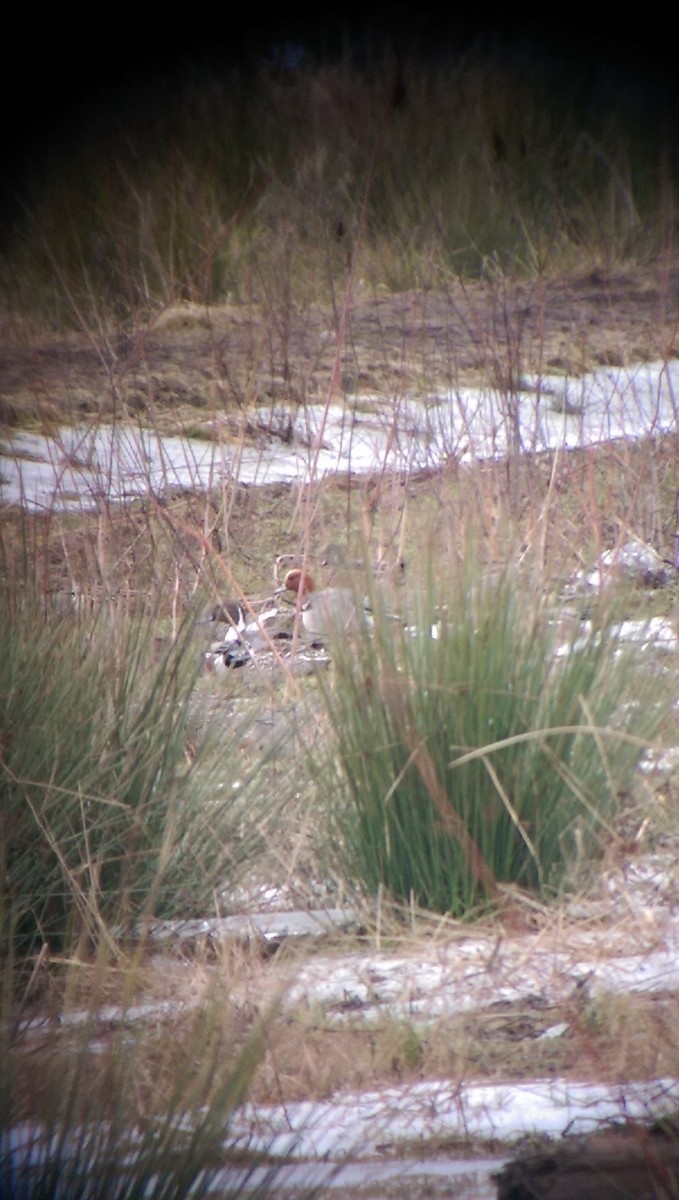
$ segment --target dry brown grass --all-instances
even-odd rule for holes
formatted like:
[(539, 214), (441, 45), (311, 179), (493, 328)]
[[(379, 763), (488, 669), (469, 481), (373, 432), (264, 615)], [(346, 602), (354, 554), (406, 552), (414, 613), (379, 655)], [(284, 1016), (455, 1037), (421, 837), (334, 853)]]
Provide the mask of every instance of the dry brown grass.
[[(114, 1017), (96, 1017), (103, 1005), (173, 1002), (175, 1015), (160, 1012), (134, 1024), (134, 1110), (145, 1116), (160, 1111), (189, 1070), (196, 1026), (206, 1008), (210, 1013), (212, 1051), (233, 1056), (252, 1032), (254, 1022), (281, 996), (283, 1006), (267, 1028), (262, 1057), (249, 1090), (252, 1101), (268, 1103), (327, 1098), (342, 1090), (357, 1091), (425, 1079), (453, 1079), (461, 1084), (551, 1076), (572, 1080), (625, 1081), (677, 1076), (679, 1052), (674, 1035), (679, 1014), (679, 996), (674, 992), (589, 995), (588, 988), (574, 985), (560, 1002), (529, 993), (517, 1000), (491, 1000), (497, 981), (489, 971), (489, 1003), (475, 1010), (410, 1018), (385, 1011), (366, 1022), (348, 1006), (343, 1014), (300, 1002), (289, 1005), (284, 994), (310, 950), (285, 952), (281, 957), (263, 957), (258, 947), (229, 943), (214, 951), (146, 958), (131, 968), (101, 971), (95, 965), (51, 964), (51, 1003), (39, 1003), (35, 1013), (62, 1013), (61, 1026), (46, 1020), (42, 1029), (16, 1041), (10, 1060), (21, 1086), (21, 1111), (38, 1114), (76, 1062), (83, 1089), (98, 1094), (103, 1073), (125, 1071), (120, 1029)], [(470, 932), (443, 922), (435, 932), (429, 922), (406, 937), (395, 925), (389, 944), (394, 955), (411, 957), (413, 980), (423, 959), (429, 961), (449, 946), (449, 936), (464, 941)], [(527, 957), (548, 937), (563, 951), (572, 939), (560, 916), (545, 911), (533, 931), (510, 935), (510, 944), (521, 945)], [(635, 930), (627, 918), (599, 925), (603, 951), (608, 937), (635, 942)], [(473, 935), (488, 939), (489, 954), (505, 937), (501, 921)], [(79, 1011), (91, 1013), (86, 1035), (63, 1018)], [(371, 959), (377, 952), (373, 938), (355, 947)], [(330, 974), (334, 957), (331, 947), (320, 948)], [(567, 1028), (559, 1037), (541, 1036), (562, 1023)], [(337, 943), (336, 953), (347, 953), (346, 941)]]
[(273, 484), (254, 489), (235, 485), (223, 494), (184, 493), (159, 504), (140, 501), (105, 506), (100, 512), (35, 516), (5, 511), (0, 534), (4, 574), (36, 587), (48, 606), (55, 602), (67, 608), (70, 592), (76, 588), (90, 607), (117, 597), (158, 614), (159, 628), (182, 615), (199, 594), (209, 603), (226, 594), (268, 595), (274, 587), (274, 562), (279, 553), (301, 553), (309, 527), (310, 556), (320, 561), (327, 543), (338, 542), (358, 557), (406, 558), (408, 587), (418, 588), (429, 555), (451, 565), (472, 553), (479, 558), (479, 569), (519, 560), (529, 565), (539, 589), (558, 589), (576, 569), (593, 563), (599, 553), (635, 536), (647, 540), (667, 559), (671, 559), (675, 529), (674, 503), (679, 486), (675, 437), (668, 436), (637, 443), (624, 443), (529, 458), (511, 469), (495, 464), (453, 467), (407, 480), (382, 477), (341, 487), (340, 481), (325, 481), (304, 492), (291, 485)]

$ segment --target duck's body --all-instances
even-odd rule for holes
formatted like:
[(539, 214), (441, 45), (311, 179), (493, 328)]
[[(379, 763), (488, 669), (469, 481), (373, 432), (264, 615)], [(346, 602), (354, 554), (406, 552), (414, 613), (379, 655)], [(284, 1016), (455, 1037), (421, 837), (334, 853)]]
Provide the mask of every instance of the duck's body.
[(228, 600), (213, 606), (211, 610), (198, 620), (197, 624), (223, 624), (232, 629), (238, 631), (243, 630), (254, 615), (252, 607), (248, 608), (245, 604), (238, 600)]
[(278, 607), (273, 599), (269, 598), (262, 602), (242, 602), (238, 600), (228, 600), (216, 605), (203, 617), (199, 619), (198, 624), (212, 624), (226, 626), (223, 635), (211, 645), (204, 657), (208, 671), (212, 671), (243, 666), (251, 660), (253, 652), (269, 646), (272, 638), (278, 636), (268, 628), (279, 614)]
[(286, 591), (302, 598), (301, 609), (302, 623), (306, 632), (313, 636), (321, 637), (357, 631), (372, 621), (367, 607), (358, 600), (353, 590), (348, 587), (333, 586), (318, 590), (310, 573), (298, 568), (292, 568), (286, 575), (280, 591)]
[(334, 632), (355, 632), (370, 619), (366, 609), (360, 607), (353, 593), (349, 588), (339, 587), (329, 587), (320, 591), (311, 593), (302, 606), (302, 619), (304, 627), (309, 634), (321, 636), (328, 635)]
[(204, 666), (208, 673), (220, 675), (226, 672), (246, 665), (251, 659), (251, 652), (248, 646), (241, 642), (233, 641), (233, 642), (213, 643), (205, 653), (203, 658)]

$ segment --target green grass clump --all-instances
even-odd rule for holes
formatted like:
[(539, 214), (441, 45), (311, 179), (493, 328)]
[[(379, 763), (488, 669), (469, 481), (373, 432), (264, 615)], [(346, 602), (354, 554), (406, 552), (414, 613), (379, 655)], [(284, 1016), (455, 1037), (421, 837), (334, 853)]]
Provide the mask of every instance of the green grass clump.
[(508, 576), (499, 581), (454, 581), (438, 604), (433, 585), (419, 607), (413, 628), (402, 630), (391, 618), (377, 614), (375, 629), (338, 653), (335, 682), (324, 696), (332, 733), (332, 761), (319, 767), (330, 790), (331, 853), (344, 876), (370, 896), (385, 888), (396, 900), (459, 916), (500, 899), (498, 884), (514, 884), (548, 896), (564, 885), (575, 864), (599, 849), (612, 832), (611, 823), (647, 739), (656, 732), (665, 712), (656, 681), (646, 687), (606, 627), (572, 642), (567, 653), (556, 653), (556, 635), (543, 605)]
[(156, 644), (154, 620), (104, 611), (86, 619), (40, 614), (32, 604), (20, 605), (4, 600), (0, 620), (0, 862), (2, 870), (2, 951), (31, 952), (47, 941), (53, 950), (65, 949), (81, 938), (96, 941), (114, 928), (128, 931), (150, 916), (185, 918), (214, 912), (215, 898), (232, 883), (254, 854), (266, 819), (260, 808), (255, 773), (241, 773), (238, 728), (223, 732), (218, 755), (208, 735), (193, 747), (188, 738), (189, 701), (201, 659), (189, 619), (176, 642)]

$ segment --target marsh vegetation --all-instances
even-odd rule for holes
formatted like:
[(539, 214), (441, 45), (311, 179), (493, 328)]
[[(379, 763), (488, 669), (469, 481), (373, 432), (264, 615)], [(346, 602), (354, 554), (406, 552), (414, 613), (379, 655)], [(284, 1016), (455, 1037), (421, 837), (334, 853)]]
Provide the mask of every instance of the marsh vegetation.
[[(25, 1196), (201, 1195), (226, 1161), (238, 1172), (227, 1187), (242, 1192), (261, 1156), (236, 1129), (244, 1100), (285, 1103), (405, 1081), (553, 1076), (620, 1081), (677, 1076), (675, 984), (653, 999), (565, 990), (544, 1019), (536, 1010), (380, 1014), (374, 1023), (336, 1024), (336, 1009), (287, 997), (300, 971), (322, 952), (241, 939), (156, 942), (162, 923), (257, 910), (268, 888), (282, 908), (350, 907), (354, 931), (326, 937), (322, 954), (406, 955), (413, 969), (478, 932), (490, 945), (485, 974), (492, 991), (494, 946), (521, 935), (527, 948), (596, 928), (611, 944), (662, 935), (673, 892), (647, 917), (607, 899), (602, 882), (627, 862), (676, 851), (678, 789), (673, 769), (638, 770), (676, 742), (676, 655), (620, 645), (621, 619), (677, 618), (677, 582), (653, 589), (622, 580), (566, 601), (566, 585), (579, 570), (635, 535), (673, 564), (679, 472), (676, 433), (652, 429), (643, 439), (468, 463), (454, 447), (445, 467), (396, 475), (378, 462), (368, 474), (324, 477), (315, 470), (323, 430), (306, 445), (309, 470), (299, 483), (247, 487), (225, 472), (205, 486), (160, 489), (114, 502), (106, 491), (107, 463), (98, 464), (101, 486), (68, 511), (4, 508), (0, 527), (1, 1051), (0, 1186)], [(345, 62), (194, 81), (160, 109), (105, 117), (98, 149), (75, 143), (31, 182), (24, 219), (4, 246), (1, 281), (3, 455), (12, 455), (11, 430), (128, 421), (150, 432), (190, 431), (238, 451), (286, 444), (295, 418), (311, 403), (369, 409), (393, 439), (407, 443), (403, 398), (456, 392), (465, 385), (498, 389), (509, 417), (523, 377), (672, 359), (676, 354), (675, 161), (633, 118), (505, 62), (470, 55), (443, 70), (384, 60), (368, 73)], [(199, 613), (226, 595), (268, 595), (276, 555), (289, 552), (334, 577), (329, 543), (364, 563), (352, 584), (372, 599), (374, 625), (330, 647), (331, 668), (302, 678), (281, 652), (219, 679), (203, 673)], [(382, 594), (370, 564), (406, 562)], [(275, 1167), (256, 1183), (263, 1195), (275, 1188)], [(538, 1038), (561, 1019), (569, 1038)]]

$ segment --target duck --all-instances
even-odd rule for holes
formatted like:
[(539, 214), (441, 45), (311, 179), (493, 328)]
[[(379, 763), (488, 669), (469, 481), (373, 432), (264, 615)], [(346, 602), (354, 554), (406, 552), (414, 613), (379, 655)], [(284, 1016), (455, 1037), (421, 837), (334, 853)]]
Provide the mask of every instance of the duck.
[(196, 624), (223, 624), (238, 632), (242, 631), (253, 617), (254, 612), (253, 608), (238, 600), (233, 599), (216, 604), (206, 614), (197, 620)]
[(279, 607), (274, 597), (270, 596), (263, 600), (247, 599), (230, 599), (216, 604), (203, 616), (197, 620), (197, 624), (212, 624), (225, 625), (227, 629), (225, 640), (233, 641), (241, 639), (249, 641), (262, 634), (263, 629), (274, 621), (279, 612)]
[(372, 625), (372, 619), (368, 606), (359, 602), (353, 589), (349, 587), (333, 586), (318, 590), (312, 574), (298, 566), (287, 571), (282, 585), (276, 590), (280, 593), (289, 592), (302, 599), (301, 610), (303, 626), (306, 632), (315, 637), (352, 632)]
[(204, 667), (208, 674), (221, 675), (228, 671), (237, 669), (246, 666), (252, 659), (251, 650), (245, 645), (237, 642), (227, 643), (214, 642), (204, 654), (203, 659)]
[(239, 668), (252, 660), (254, 652), (270, 647), (272, 639), (287, 638), (288, 634), (275, 632), (269, 628), (279, 615), (279, 605), (271, 596), (263, 601), (226, 600), (215, 605), (202, 617), (197, 620), (197, 624), (210, 624), (223, 625), (227, 627), (222, 637), (212, 643), (203, 658), (208, 671), (220, 673), (225, 668)]

